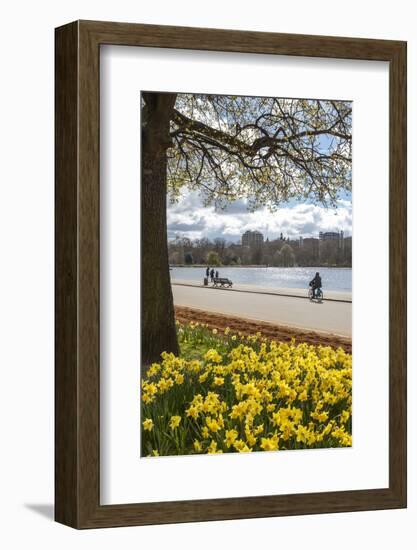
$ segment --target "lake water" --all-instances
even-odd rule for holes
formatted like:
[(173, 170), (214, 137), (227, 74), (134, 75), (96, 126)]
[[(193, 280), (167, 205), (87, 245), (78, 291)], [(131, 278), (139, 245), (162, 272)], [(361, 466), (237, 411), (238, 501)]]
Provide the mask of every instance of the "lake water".
[[(317, 271), (320, 272), (324, 289), (345, 292), (352, 292), (352, 268), (300, 267), (289, 268), (271, 267), (222, 267), (217, 268), (220, 277), (226, 277), (231, 279), (233, 283), (240, 284), (256, 285), (260, 287), (275, 288), (295, 288), (304, 289), (308, 288), (308, 283), (314, 276)], [(203, 282), (205, 275), (205, 269), (200, 267), (173, 267), (170, 272), (172, 280), (186, 280)]]

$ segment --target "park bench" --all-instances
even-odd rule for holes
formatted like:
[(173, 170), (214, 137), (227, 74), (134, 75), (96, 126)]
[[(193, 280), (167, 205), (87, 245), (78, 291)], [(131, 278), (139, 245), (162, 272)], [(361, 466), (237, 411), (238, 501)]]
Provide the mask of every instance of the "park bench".
[(233, 284), (231, 280), (227, 278), (214, 278), (213, 281), (213, 287), (232, 287)]

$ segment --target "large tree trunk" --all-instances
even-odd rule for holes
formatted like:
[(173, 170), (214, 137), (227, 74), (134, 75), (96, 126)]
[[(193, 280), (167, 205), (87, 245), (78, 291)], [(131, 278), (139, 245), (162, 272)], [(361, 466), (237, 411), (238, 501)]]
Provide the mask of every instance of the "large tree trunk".
[(166, 94), (144, 93), (142, 97), (144, 102), (142, 109), (142, 226), (142, 271), (142, 364), (146, 365), (159, 360), (163, 351), (179, 353), (175, 324), (174, 308), (169, 271), (166, 210), (167, 198), (167, 149), (172, 145), (169, 134), (170, 122), (176, 98), (176, 94)]

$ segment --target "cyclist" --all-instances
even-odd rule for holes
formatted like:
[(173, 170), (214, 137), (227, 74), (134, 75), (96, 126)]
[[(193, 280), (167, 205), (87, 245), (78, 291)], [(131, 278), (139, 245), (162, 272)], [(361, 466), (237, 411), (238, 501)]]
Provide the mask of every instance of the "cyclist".
[(316, 296), (316, 290), (321, 288), (322, 286), (322, 281), (319, 272), (316, 272), (315, 277), (310, 281), (309, 286), (312, 287), (313, 295), (313, 300)]

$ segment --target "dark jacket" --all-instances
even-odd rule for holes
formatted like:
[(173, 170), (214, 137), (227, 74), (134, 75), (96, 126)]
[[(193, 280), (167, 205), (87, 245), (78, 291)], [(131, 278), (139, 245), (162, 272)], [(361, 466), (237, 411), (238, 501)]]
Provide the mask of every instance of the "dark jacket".
[(322, 286), (322, 281), (320, 276), (319, 275), (315, 275), (315, 276), (310, 283), (310, 286), (317, 288), (321, 288)]

